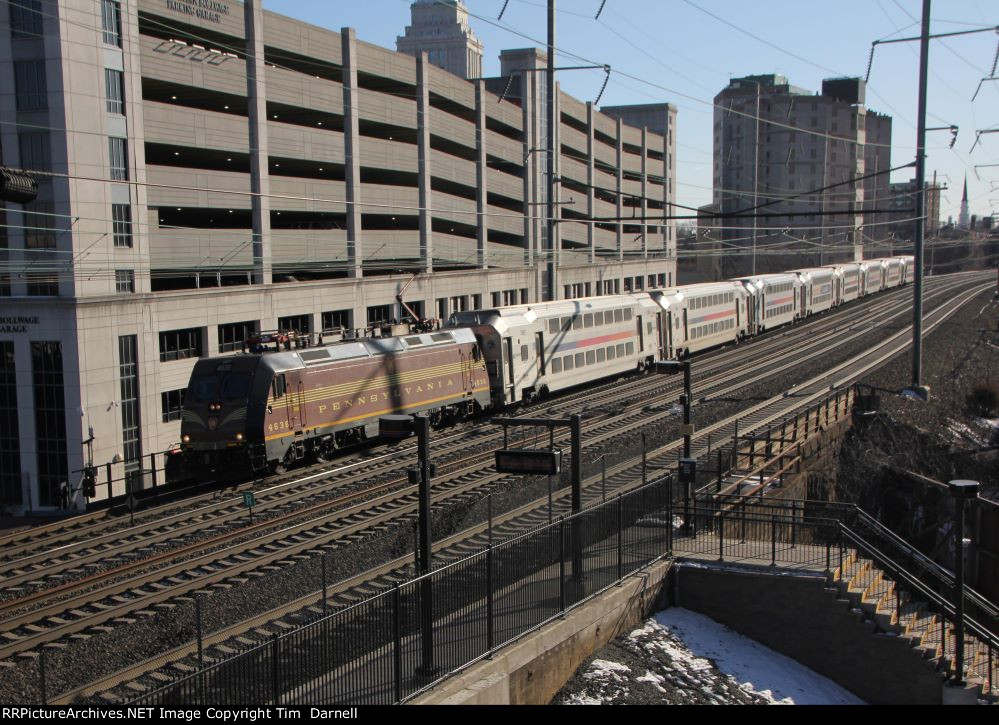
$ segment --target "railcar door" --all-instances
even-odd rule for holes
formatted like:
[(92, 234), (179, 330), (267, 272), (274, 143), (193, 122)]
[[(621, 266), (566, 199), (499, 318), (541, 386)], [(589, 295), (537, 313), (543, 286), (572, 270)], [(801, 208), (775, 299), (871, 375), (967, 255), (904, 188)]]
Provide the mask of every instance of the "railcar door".
[(303, 426), (304, 408), (304, 385), (302, 379), (299, 377), (295, 390), (286, 397), (288, 409), (288, 418), (290, 426), (294, 430), (298, 430)]
[(663, 324), (663, 317), (661, 312), (657, 312), (656, 317), (657, 335), (659, 352), (658, 359), (663, 360), (667, 359), (668, 355), (667, 351), (668, 343), (668, 328), (664, 329)]
[(513, 339), (507, 336), (504, 340), (504, 353), (506, 357), (507, 363), (506, 373), (507, 379), (505, 383), (506, 395), (506, 399), (508, 403), (516, 402), (516, 396), (514, 370), (513, 345)]
[(643, 318), (641, 314), (636, 316), (637, 321), (638, 341), (638, 349), (639, 353), (644, 352), (644, 327)]
[(536, 346), (537, 368), (537, 372), (538, 376), (544, 376), (546, 372), (545, 350), (544, 343), (544, 332), (536, 332)]

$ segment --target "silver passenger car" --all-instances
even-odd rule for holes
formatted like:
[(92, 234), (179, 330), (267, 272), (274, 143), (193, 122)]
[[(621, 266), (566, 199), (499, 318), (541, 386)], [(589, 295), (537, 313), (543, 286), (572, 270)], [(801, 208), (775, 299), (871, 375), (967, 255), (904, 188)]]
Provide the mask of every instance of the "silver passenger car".
[(660, 354), (653, 316), (656, 307), (647, 295), (595, 297), (454, 313), (448, 321), (448, 326), (472, 328), (483, 352), (490, 378), (493, 405), (501, 406), (531, 400), (539, 395), (641, 368)]

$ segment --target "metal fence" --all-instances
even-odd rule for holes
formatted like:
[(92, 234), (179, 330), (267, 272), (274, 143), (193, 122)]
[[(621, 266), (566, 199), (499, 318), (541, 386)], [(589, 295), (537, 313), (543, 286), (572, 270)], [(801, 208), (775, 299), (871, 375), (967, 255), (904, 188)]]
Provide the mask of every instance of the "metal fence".
[(672, 534), (672, 480), (667, 477), (442, 567), (430, 573), (300, 627), (141, 696), (128, 704), (149, 706), (186, 705), (252, 706), (286, 704), (389, 704), (404, 701), (452, 673), (488, 655), (506, 643), (549, 622), (633, 572), (670, 553)]

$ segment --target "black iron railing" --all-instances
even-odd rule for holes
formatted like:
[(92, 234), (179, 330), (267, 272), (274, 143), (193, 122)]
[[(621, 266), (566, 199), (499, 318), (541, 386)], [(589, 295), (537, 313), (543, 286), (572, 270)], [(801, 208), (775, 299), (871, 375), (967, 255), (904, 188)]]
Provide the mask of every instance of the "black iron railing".
[[(158, 706), (184, 703), (241, 706), (309, 703), (388, 704), (404, 701), (450, 674), (486, 656), (504, 644), (547, 623), (635, 571), (668, 554), (672, 537), (672, 482), (668, 477), (484, 550), (272, 639), (137, 698), (131, 704)], [(428, 610), (432, 627), (423, 626)]]

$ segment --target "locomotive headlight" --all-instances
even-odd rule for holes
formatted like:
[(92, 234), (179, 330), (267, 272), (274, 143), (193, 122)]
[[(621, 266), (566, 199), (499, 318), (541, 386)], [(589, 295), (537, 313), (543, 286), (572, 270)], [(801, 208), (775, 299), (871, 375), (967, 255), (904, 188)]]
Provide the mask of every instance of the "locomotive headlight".
[(243, 439), (243, 435), (241, 432), (237, 432), (239, 433), (236, 433), (236, 440), (238, 441), (242, 441)]
[(190, 435), (183, 435), (182, 438), (182, 442), (185, 443), (190, 443)]

